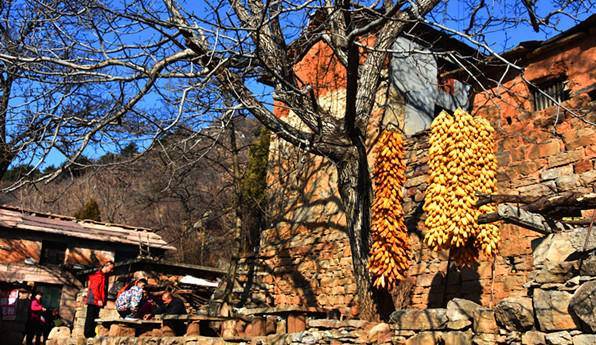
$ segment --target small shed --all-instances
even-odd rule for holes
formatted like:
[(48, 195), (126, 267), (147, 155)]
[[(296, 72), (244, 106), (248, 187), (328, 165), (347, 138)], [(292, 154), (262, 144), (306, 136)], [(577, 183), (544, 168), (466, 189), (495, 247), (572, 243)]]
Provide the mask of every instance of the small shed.
[[(72, 273), (78, 269), (95, 266), (108, 260), (123, 261), (137, 257), (141, 251), (155, 257), (163, 257), (167, 251), (175, 249), (151, 229), (126, 225), (77, 219), (72, 217), (28, 210), (8, 205), (0, 205), (0, 304), (7, 307), (17, 289), (40, 290), (44, 292), (44, 302), (48, 309), (59, 309), (61, 317), (70, 321), (74, 319), (75, 297), (86, 281)], [(4, 321), (17, 317), (11, 314), (2, 316)], [(12, 310), (10, 307), (2, 310)]]

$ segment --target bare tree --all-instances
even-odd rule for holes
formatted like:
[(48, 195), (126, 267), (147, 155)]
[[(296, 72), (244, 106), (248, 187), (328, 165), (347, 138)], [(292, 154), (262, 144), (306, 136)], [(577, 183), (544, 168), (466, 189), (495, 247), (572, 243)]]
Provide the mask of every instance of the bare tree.
[[(445, 7), (449, 3), (436, 0), (421, 0), (370, 2), (313, 0), (297, 1), (204, 1), (200, 2), (136, 0), (109, 2), (86, 0), (73, 5), (69, 2), (25, 1), (26, 6), (38, 7), (40, 19), (33, 19), (34, 23), (43, 23), (30, 40), (21, 41), (18, 50), (9, 49), (15, 38), (6, 40), (0, 53), (0, 61), (12, 71), (2, 79), (10, 81), (12, 75), (27, 75), (26, 85), (65, 88), (57, 91), (40, 88), (53, 95), (49, 109), (42, 99), (31, 100), (30, 104), (49, 117), (28, 119), (29, 128), (41, 129), (42, 133), (27, 137), (26, 144), (6, 157), (26, 151), (27, 145), (37, 145), (46, 151), (56, 147), (67, 156), (71, 165), (90, 146), (117, 142), (128, 135), (145, 136), (145, 147), (152, 147), (154, 140), (178, 123), (187, 123), (194, 127), (202, 126), (229, 109), (247, 110), (279, 138), (309, 153), (327, 158), (335, 165), (338, 173), (338, 188), (348, 222), (347, 226), (362, 318), (378, 319), (381, 292), (372, 288), (367, 266), (371, 186), (366, 144), (368, 126), (372, 116), (384, 69), (393, 44), (408, 24), (423, 22), (467, 41), (511, 68), (520, 69), (516, 64), (501, 57), (485, 37), (487, 31), (530, 23), (535, 28), (555, 26), (557, 16), (562, 14), (574, 19), (590, 11), (589, 3), (581, 1), (554, 1), (545, 15), (527, 2), (502, 0), (503, 10), (496, 11), (482, 0), (463, 0), (468, 26), (462, 30), (450, 28), (453, 21)], [(344, 113), (335, 115), (319, 104), (315, 88), (300, 79), (292, 68), (303, 54), (300, 44), (290, 47), (289, 41), (299, 39), (306, 43), (323, 40), (346, 71)], [(276, 116), (272, 109), (272, 100), (291, 111), (296, 121), (292, 122)], [(5, 11), (4, 31), (23, 16)], [(22, 179), (10, 189), (28, 182), (52, 179), (59, 171), (33, 179)], [(40, 157), (33, 149), (25, 157)], [(22, 2), (7, 2), (8, 5), (21, 6)], [(463, 67), (474, 67), (472, 61)], [(265, 80), (268, 87), (259, 86)]]

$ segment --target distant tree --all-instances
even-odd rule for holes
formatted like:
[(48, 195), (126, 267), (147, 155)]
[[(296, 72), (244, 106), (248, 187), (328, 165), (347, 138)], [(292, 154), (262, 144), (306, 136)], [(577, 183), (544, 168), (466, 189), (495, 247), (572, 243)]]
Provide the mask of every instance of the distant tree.
[(98, 158), (97, 161), (97, 162), (99, 165), (103, 165), (115, 162), (117, 159), (117, 155), (116, 155), (112, 153), (106, 153)]
[(120, 154), (122, 156), (128, 158), (132, 157), (140, 152), (139, 151), (137, 144), (133, 142), (130, 143), (121, 149)]
[(101, 221), (101, 216), (98, 203), (93, 199), (89, 199), (84, 206), (77, 211), (74, 215), (74, 217), (80, 220), (86, 220)]
[(42, 172), (44, 174), (50, 174), (56, 171), (57, 169), (54, 165), (50, 165), (46, 167), (45, 167)]
[(7, 170), (4, 174), (3, 178), (7, 181), (16, 181), (26, 176), (35, 177), (41, 175), (40, 171), (34, 167), (30, 165), (17, 165)]
[(85, 156), (81, 155), (73, 162), (66, 162), (62, 164), (62, 168), (67, 170), (66, 171), (74, 177), (79, 177), (84, 175), (89, 167), (95, 164), (93, 161)]
[(243, 202), (242, 219), (243, 217), (243, 234), (245, 238), (244, 250), (252, 250), (258, 245), (260, 238), (260, 232), (263, 227), (265, 215), (266, 201), (266, 193), (267, 181), (266, 181), (270, 140), (270, 132), (266, 127), (262, 127), (258, 130), (257, 135), (249, 149), (246, 173), (242, 178), (240, 185), (240, 191)]

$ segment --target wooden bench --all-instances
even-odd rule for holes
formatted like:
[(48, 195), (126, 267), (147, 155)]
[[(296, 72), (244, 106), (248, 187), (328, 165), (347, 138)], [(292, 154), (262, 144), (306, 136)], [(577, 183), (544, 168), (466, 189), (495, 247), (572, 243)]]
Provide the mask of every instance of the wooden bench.
[[(187, 327), (187, 335), (201, 335), (200, 322), (220, 322), (234, 319), (229, 317), (203, 315), (199, 314), (185, 315), (157, 314), (154, 319), (145, 320), (139, 319), (124, 319), (120, 318), (100, 319), (95, 320), (100, 327), (99, 336), (137, 336), (150, 335), (161, 336), (155, 330), (160, 329), (163, 331), (172, 332), (164, 328), (164, 322), (173, 321), (179, 321), (184, 323)], [(162, 334), (170, 336), (170, 334)]]

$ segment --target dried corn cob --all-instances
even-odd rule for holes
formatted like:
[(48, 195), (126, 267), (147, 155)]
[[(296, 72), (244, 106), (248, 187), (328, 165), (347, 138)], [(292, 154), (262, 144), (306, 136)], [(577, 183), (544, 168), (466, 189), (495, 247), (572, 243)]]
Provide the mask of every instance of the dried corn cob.
[(434, 120), (431, 126), (429, 157), (430, 178), (423, 208), (427, 215), (425, 222), (427, 229), (425, 236), (425, 243), (435, 250), (453, 248), (452, 255), (456, 263), (463, 265), (469, 265), (477, 260), (480, 252), (490, 255), (495, 253), (499, 238), (498, 227), (492, 224), (478, 225), (477, 221), (478, 215), (493, 211), (490, 206), (476, 207), (476, 192), (491, 193), (496, 192), (496, 159), (493, 152), (494, 144), (492, 137), (494, 131), (487, 120), (475, 118), (466, 112), (457, 109), (454, 116), (442, 111)]
[(374, 287), (391, 289), (398, 281), (403, 280), (408, 267), (410, 254), (409, 252), (407, 231), (404, 220), (402, 189), (405, 181), (405, 170), (403, 140), (399, 132), (393, 131), (383, 131), (375, 150), (376, 154), (376, 159), (373, 172), (374, 201), (372, 207), (372, 215), (371, 232), (372, 244), (370, 252), (368, 266), (374, 280)]

